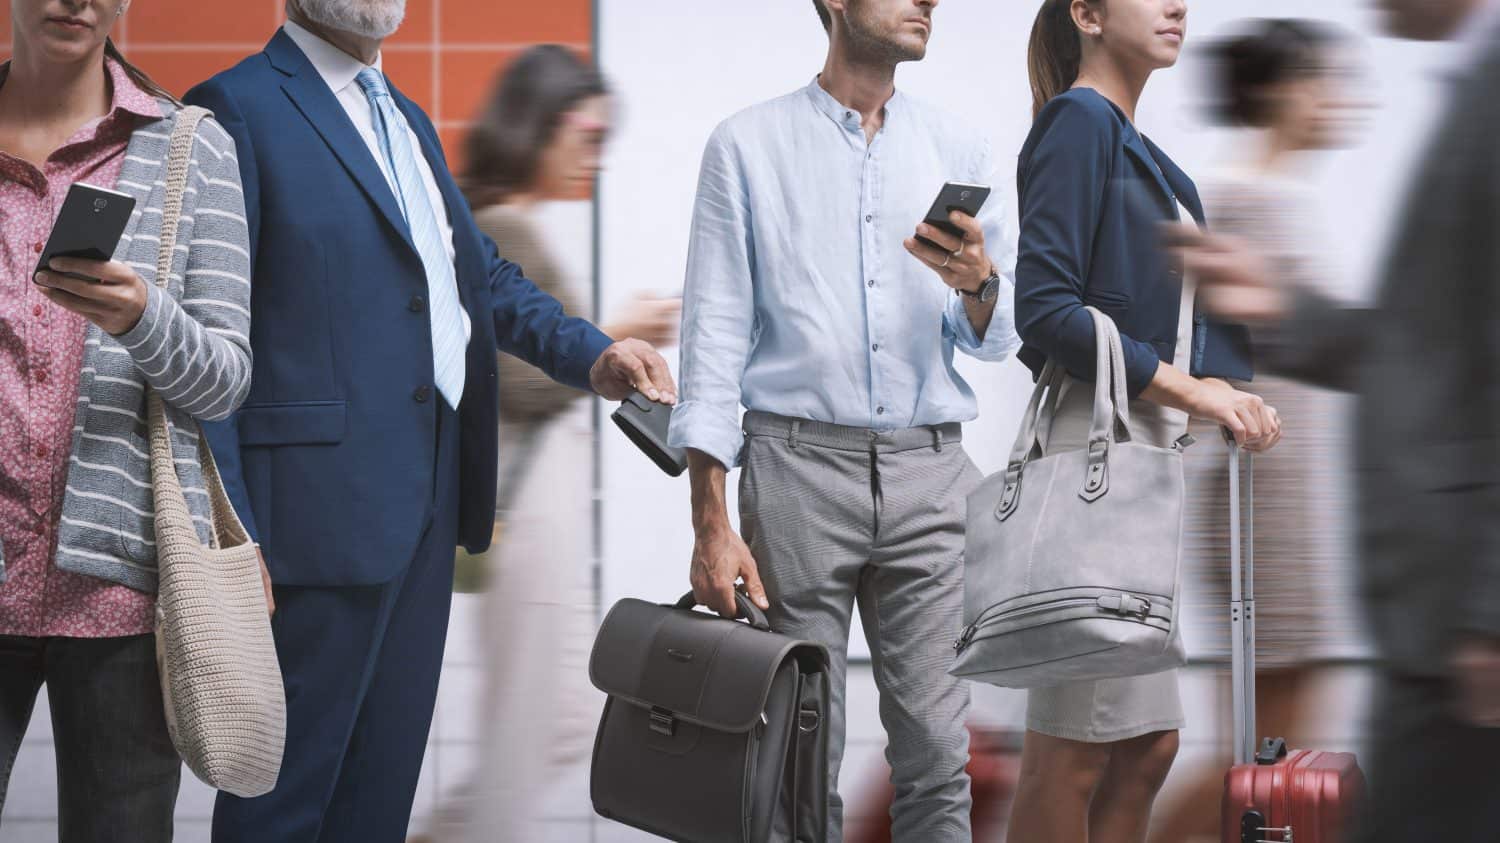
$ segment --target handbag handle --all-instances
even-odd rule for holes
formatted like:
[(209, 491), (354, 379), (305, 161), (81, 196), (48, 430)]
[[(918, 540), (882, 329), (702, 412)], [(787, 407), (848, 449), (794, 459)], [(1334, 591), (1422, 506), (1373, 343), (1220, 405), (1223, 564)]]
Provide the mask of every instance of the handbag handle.
[[(739, 615), (731, 620), (745, 619), (752, 627), (765, 631), (771, 631), (771, 627), (764, 613), (739, 591), (735, 591), (736, 604), (739, 610)], [(690, 610), (702, 604), (698, 603), (693, 593), (689, 592), (685, 595), (675, 604), (675, 608)]]
[[(1111, 318), (1096, 308), (1086, 308), (1094, 319), (1096, 342), (1096, 371), (1094, 404), (1089, 440), (1091, 448), (1095, 442), (1129, 440), (1129, 411), (1122, 343), (1117, 327)], [(1099, 373), (1107, 373), (1107, 377), (1101, 377)]]
[[(1122, 343), (1116, 325), (1106, 314), (1091, 306), (1084, 306), (1094, 324), (1096, 353), (1093, 410), (1088, 443), (1089, 467), (1081, 495), (1086, 500), (1095, 500), (1107, 492), (1107, 471), (1108, 447), (1111, 442), (1129, 442), (1129, 408)], [(1066, 373), (1055, 359), (1048, 359), (1036, 383), (1006, 469), (1006, 485), (995, 515), (1003, 521), (1013, 511), (1018, 500), (1021, 476), (1027, 463), (1043, 454), (1044, 446), (1041, 436), (1044, 429), (1049, 430), (1055, 415)]]

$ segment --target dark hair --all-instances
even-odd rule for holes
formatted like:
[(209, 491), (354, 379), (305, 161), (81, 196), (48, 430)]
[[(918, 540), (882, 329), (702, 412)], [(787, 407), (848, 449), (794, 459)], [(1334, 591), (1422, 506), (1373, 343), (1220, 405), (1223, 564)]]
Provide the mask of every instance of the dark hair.
[(812, 0), (814, 6), (826, 31), (831, 33), (832, 25), (832, 20), (830, 12), (824, 4), (822, 0)]
[(105, 43), (105, 55), (119, 64), (134, 84), (147, 94), (159, 99), (164, 99), (180, 107), (182, 103), (179, 99), (153, 80), (150, 76), (127, 60), (109, 37)]
[[(1051, 99), (1068, 90), (1078, 78), (1082, 57), (1082, 41), (1071, 15), (1072, 0), (1045, 0), (1033, 25), (1028, 52), (1028, 69), (1033, 98), (1033, 116), (1037, 116)], [(1103, 0), (1088, 0), (1091, 4)]]
[(1262, 127), (1273, 118), (1266, 94), (1267, 88), (1297, 77), (1321, 74), (1326, 70), (1324, 55), (1328, 48), (1345, 42), (1348, 36), (1331, 25), (1309, 20), (1291, 19), (1254, 20), (1245, 34), (1218, 42), (1208, 49), (1214, 67), (1212, 112), (1215, 118), (1228, 125)]
[(482, 115), (466, 139), (466, 159), (463, 188), (473, 208), (502, 202), (507, 196), (530, 187), (536, 179), (542, 154), (553, 138), (563, 116), (584, 99), (609, 93), (607, 86), (597, 69), (561, 45), (540, 45), (523, 52), (498, 78)]

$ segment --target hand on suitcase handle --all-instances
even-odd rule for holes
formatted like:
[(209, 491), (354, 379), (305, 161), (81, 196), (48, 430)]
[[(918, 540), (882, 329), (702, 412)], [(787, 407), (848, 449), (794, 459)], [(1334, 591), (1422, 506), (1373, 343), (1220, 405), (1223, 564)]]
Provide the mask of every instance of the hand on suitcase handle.
[(1202, 379), (1190, 401), (1189, 412), (1192, 417), (1216, 422), (1236, 442), (1247, 451), (1255, 453), (1268, 451), (1280, 441), (1282, 433), (1281, 420), (1276, 410), (1265, 403), (1259, 396), (1239, 390), (1224, 381), (1216, 379)]

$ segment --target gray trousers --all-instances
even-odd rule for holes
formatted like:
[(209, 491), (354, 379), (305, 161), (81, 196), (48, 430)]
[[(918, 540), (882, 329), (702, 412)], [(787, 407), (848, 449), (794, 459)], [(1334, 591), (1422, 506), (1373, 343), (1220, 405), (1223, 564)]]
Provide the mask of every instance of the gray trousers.
[(966, 715), (969, 703), (968, 685), (948, 674), (961, 621), (965, 499), (982, 477), (960, 445), (959, 424), (879, 432), (749, 413), (739, 500), (742, 529), (772, 602), (768, 619), (779, 632), (824, 643), (832, 653), (832, 707), (830, 721), (830, 843), (842, 840), (842, 804), (836, 790), (844, 743), (847, 651), (853, 604), (858, 600), (880, 696), (879, 713), (888, 737), (886, 757), (893, 771), (893, 840), (932, 843), (971, 840)]

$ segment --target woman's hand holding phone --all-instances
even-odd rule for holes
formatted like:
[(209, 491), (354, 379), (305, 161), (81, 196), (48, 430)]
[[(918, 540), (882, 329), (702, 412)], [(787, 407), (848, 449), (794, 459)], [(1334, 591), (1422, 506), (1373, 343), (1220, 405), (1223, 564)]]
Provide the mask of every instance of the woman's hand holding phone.
[[(112, 336), (122, 335), (136, 326), (143, 314), (147, 303), (148, 289), (143, 279), (127, 265), (118, 261), (98, 261), (79, 258), (55, 257), (49, 263), (47, 269), (36, 272), (33, 280), (50, 300), (69, 310), (80, 314)], [(98, 280), (83, 280), (73, 276), (82, 276)]]

